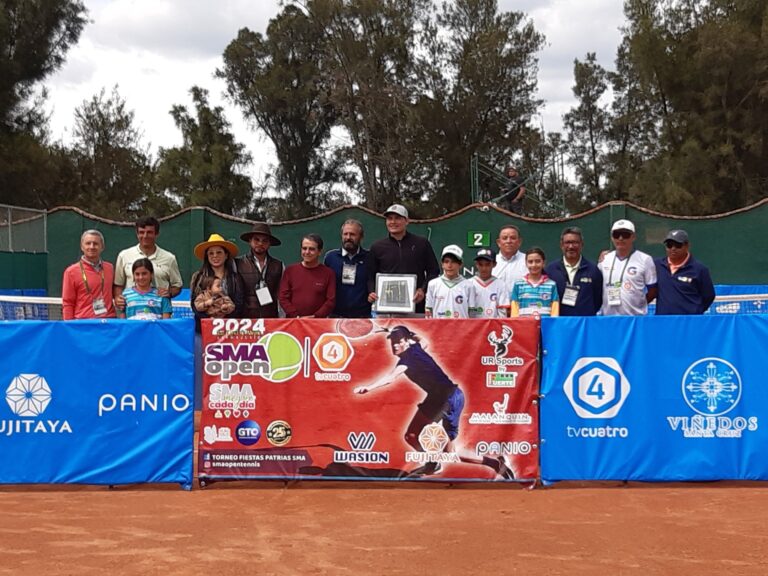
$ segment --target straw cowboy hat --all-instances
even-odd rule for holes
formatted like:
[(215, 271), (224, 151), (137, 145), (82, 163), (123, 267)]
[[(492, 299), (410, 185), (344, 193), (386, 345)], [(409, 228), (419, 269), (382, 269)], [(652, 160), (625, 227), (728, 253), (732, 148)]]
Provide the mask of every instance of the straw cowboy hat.
[(256, 222), (253, 226), (251, 231), (241, 234), (240, 238), (246, 242), (250, 242), (251, 237), (257, 234), (268, 236), (270, 239), (270, 244), (273, 246), (277, 246), (281, 245), (281, 241), (279, 239), (272, 235), (269, 224), (261, 222)]
[(207, 241), (197, 244), (194, 249), (194, 254), (198, 259), (203, 260), (207, 249), (213, 246), (219, 246), (223, 248), (228, 252), (230, 257), (235, 257), (238, 253), (238, 247), (233, 243), (224, 239), (220, 234), (211, 234)]

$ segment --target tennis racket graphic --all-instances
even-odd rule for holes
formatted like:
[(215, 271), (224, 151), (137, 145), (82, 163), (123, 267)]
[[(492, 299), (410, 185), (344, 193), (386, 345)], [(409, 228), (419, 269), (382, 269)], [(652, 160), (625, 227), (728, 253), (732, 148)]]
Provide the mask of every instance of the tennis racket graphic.
[(341, 319), (337, 321), (336, 327), (336, 331), (346, 336), (350, 339), (354, 340), (363, 338), (373, 333), (389, 332), (389, 329), (379, 326), (370, 319), (360, 318), (362, 319)]

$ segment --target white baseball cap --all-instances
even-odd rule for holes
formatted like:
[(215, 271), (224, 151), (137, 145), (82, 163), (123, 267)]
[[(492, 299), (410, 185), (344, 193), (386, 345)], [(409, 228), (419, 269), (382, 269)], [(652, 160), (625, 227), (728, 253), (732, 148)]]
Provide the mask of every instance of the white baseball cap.
[(445, 257), (447, 255), (451, 255), (457, 258), (458, 260), (463, 262), (463, 251), (458, 245), (453, 244), (445, 247), (442, 251), (442, 257)]
[(408, 219), (409, 217), (407, 209), (403, 205), (397, 204), (393, 204), (385, 211), (384, 215), (392, 213), (396, 214), (404, 218)]
[(635, 228), (634, 224), (630, 221), (625, 219), (620, 219), (615, 222), (611, 228), (611, 232), (619, 230), (627, 230), (635, 234)]

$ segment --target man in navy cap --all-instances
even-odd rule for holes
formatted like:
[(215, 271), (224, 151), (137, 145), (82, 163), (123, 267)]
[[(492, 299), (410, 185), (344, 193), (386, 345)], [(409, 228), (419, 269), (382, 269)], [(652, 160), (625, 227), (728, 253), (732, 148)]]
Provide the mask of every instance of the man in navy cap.
[(715, 299), (715, 290), (708, 268), (693, 258), (689, 250), (689, 239), (686, 231), (678, 229), (669, 231), (664, 241), (667, 256), (655, 259), (658, 281), (658, 292), (656, 308), (656, 315), (686, 315), (703, 314)]

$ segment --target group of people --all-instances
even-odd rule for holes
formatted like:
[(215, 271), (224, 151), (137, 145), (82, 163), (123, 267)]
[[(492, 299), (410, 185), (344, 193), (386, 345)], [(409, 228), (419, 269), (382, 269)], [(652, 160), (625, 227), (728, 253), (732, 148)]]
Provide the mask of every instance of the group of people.
[[(655, 260), (635, 248), (636, 228), (630, 220), (620, 219), (611, 226), (612, 249), (593, 263), (583, 257), (584, 238), (580, 228), (566, 227), (560, 235), (561, 257), (547, 264), (544, 250), (535, 246), (523, 252), (521, 231), (514, 225), (503, 225), (496, 240), (498, 253), (484, 246), (474, 254), (474, 278), (463, 277), (464, 249), (454, 244), (443, 247), (439, 264), (429, 240), (408, 231), (409, 215), (405, 206), (394, 204), (385, 213), (387, 236), (372, 243), (369, 250), (363, 249), (364, 229), (360, 221), (349, 219), (341, 227), (341, 247), (328, 251), (321, 264), (324, 240), (313, 232), (301, 238), (300, 261), (287, 266), (270, 254), (270, 247), (282, 245), (267, 223), (258, 223), (240, 237), (250, 248), (241, 256), (236, 244), (215, 233), (193, 248), (202, 265), (190, 281), (191, 305), (198, 323), (202, 317), (278, 318), (369, 317), (378, 299), (377, 274), (400, 274), (416, 276), (412, 298), (416, 314), (432, 318), (494, 318), (514, 316), (542, 316), (647, 315), (648, 303), (656, 299), (656, 314), (702, 314), (716, 297), (708, 269), (691, 255), (688, 234), (683, 230), (671, 230), (664, 239), (666, 256)], [(170, 299), (179, 293), (183, 285), (175, 256), (155, 244), (161, 227), (155, 218), (143, 218), (136, 223), (137, 245), (120, 252), (114, 267), (101, 259), (105, 241), (99, 230), (86, 230), (81, 236), (81, 259), (64, 271), (62, 298), (64, 319), (117, 317), (156, 320), (171, 317)], [(405, 432), (404, 439), (414, 450), (423, 450), (417, 438), (427, 424), (440, 422), (449, 438), (446, 450), (453, 451), (465, 400), (462, 390), (426, 351), (427, 343), (404, 324), (392, 328), (386, 337), (398, 362), (375, 382), (358, 384), (352, 392), (361, 396), (406, 377), (426, 392)], [(462, 461), (486, 467), (499, 479), (515, 479), (515, 470), (504, 455), (479, 457), (460, 447), (454, 448)], [(440, 462), (429, 462), (408, 473), (412, 477), (440, 474)], [(196, 363), (201, 360), (201, 345), (198, 333)]]
[(170, 318), (172, 314), (171, 299), (180, 293), (183, 285), (176, 258), (173, 254), (159, 247), (156, 242), (160, 232), (160, 224), (155, 218), (145, 217), (136, 222), (135, 227), (138, 244), (120, 252), (114, 266), (101, 258), (105, 245), (103, 234), (95, 229), (86, 230), (81, 236), (80, 245), (82, 255), (79, 261), (64, 270), (62, 286), (62, 319), (112, 318), (155, 319)]
[[(406, 207), (395, 203), (385, 213), (387, 235), (363, 249), (364, 231), (362, 223), (351, 218), (341, 225), (340, 247), (328, 251), (322, 259), (324, 240), (314, 232), (301, 238), (300, 261), (288, 266), (270, 254), (270, 247), (282, 245), (267, 223), (257, 223), (240, 237), (250, 248), (241, 256), (236, 244), (215, 233), (193, 248), (202, 265), (190, 279), (191, 305), (196, 318), (219, 317), (277, 318), (370, 317), (378, 299), (376, 274), (400, 274), (416, 276), (412, 297), (415, 313), (430, 318), (492, 318), (514, 316), (542, 316), (647, 315), (648, 303), (656, 299), (656, 314), (703, 314), (715, 298), (714, 288), (708, 269), (691, 255), (688, 234), (683, 230), (672, 230), (664, 237), (666, 256), (656, 259), (634, 248), (636, 229), (631, 220), (617, 220), (610, 229), (614, 250), (602, 254), (597, 264), (583, 258), (584, 238), (580, 228), (566, 227), (559, 238), (562, 257), (547, 264), (544, 250), (535, 246), (523, 252), (521, 231), (512, 224), (501, 227), (496, 242), (498, 252), (483, 247), (474, 254), (474, 278), (463, 277), (464, 249), (454, 244), (443, 247), (439, 263), (428, 239), (408, 231), (409, 216)], [(63, 319), (110, 318), (158, 319), (171, 317), (170, 299), (179, 294), (183, 284), (175, 256), (157, 245), (161, 223), (148, 216), (135, 223), (138, 244), (120, 252), (114, 265), (103, 261), (104, 237), (98, 230), (87, 230), (81, 235), (81, 259), (64, 271), (62, 293)]]
[(611, 240), (615, 250), (602, 253), (596, 264), (583, 257), (584, 239), (581, 229), (567, 226), (560, 235), (561, 258), (547, 264), (545, 253), (541, 248), (533, 247), (523, 252), (520, 230), (514, 224), (501, 227), (497, 240), (498, 254), (487, 248), (478, 249), (474, 260), (476, 276), (467, 280), (459, 273), (463, 263), (463, 249), (453, 244), (442, 249), (442, 275), (429, 281), (426, 299), (426, 316), (433, 318), (457, 318), (537, 316), (584, 316), (647, 315), (649, 303), (656, 300), (656, 315), (703, 314), (715, 299), (714, 286), (708, 269), (691, 255), (688, 234), (683, 230), (672, 230), (664, 237), (666, 256), (655, 259), (634, 247), (636, 227), (630, 220), (620, 219), (611, 226)]

